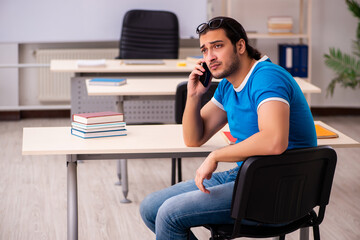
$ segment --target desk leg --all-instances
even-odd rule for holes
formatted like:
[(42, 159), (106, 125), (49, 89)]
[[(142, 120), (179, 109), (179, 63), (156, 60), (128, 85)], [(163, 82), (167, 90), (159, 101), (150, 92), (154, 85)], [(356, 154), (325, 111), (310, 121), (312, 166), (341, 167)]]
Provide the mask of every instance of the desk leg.
[(305, 228), (301, 228), (300, 231), (300, 238), (298, 239), (303, 240), (309, 240), (309, 228), (307, 227)]
[[(119, 96), (118, 99), (117, 104), (117, 108), (118, 112), (123, 113), (124, 113), (124, 109), (123, 104), (124, 104), (124, 100), (123, 96)], [(117, 172), (118, 182), (115, 183), (115, 185), (122, 185), (121, 178), (121, 160), (118, 160), (117, 163)]]
[(176, 182), (176, 158), (172, 158), (171, 169), (171, 185), (174, 185)]
[(78, 238), (78, 204), (77, 199), (78, 201), (77, 192), (77, 168), (76, 155), (67, 155), (67, 239), (70, 240), (77, 240)]
[(117, 160), (117, 167), (116, 165), (117, 169), (117, 173), (118, 181), (114, 184), (116, 185), (120, 185), (122, 184), (121, 179), (121, 160)]
[(124, 197), (123, 201), (122, 199), (121, 202), (122, 203), (131, 203), (131, 200), (127, 199), (128, 191), (128, 178), (127, 163), (127, 159), (120, 159), (121, 173), (121, 177), (122, 189)]

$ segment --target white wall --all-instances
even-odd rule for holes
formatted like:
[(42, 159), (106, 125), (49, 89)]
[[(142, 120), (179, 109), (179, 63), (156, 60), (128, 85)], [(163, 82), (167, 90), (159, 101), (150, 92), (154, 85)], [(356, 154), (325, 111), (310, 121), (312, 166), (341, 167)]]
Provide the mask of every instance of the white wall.
[[(18, 68), (0, 68), (0, 108), (4, 106), (12, 107), (17, 106), (19, 102), (18, 87), (19, 86), (18, 81)], [(12, 64), (16, 65), (18, 62), (18, 45), (9, 43), (7, 44), (0, 44), (0, 64)]]
[(180, 34), (182, 38), (188, 38), (195, 35), (194, 29), (197, 22), (206, 20), (206, 0), (184, 0), (178, 1), (156, 0), (79, 0), (64, 0), (60, 1), (38, 0), (24, 1), (26, 0), (0, 0), (0, 42), (32, 43), (45, 42), (58, 42), (115, 41), (119, 38), (121, 30), (123, 17), (126, 12), (132, 9), (165, 10), (174, 12), (182, 23), (180, 26)]
[[(357, 20), (348, 11), (344, 0), (313, 0), (312, 17), (312, 82), (324, 91), (320, 94), (312, 94), (311, 101), (311, 106), (322, 107), (334, 106), (345, 107), (360, 107), (360, 89), (353, 90), (347, 89), (337, 86), (333, 97), (326, 97), (326, 89), (334, 74), (330, 69), (325, 66), (323, 55), (328, 52), (329, 47), (335, 47), (340, 48), (345, 52), (351, 52), (351, 48), (352, 40), (355, 39), (355, 31), (357, 24)], [(266, 21), (268, 16), (277, 15), (290, 15), (294, 16), (294, 20), (297, 21), (299, 0), (233, 0), (229, 1), (230, 9), (229, 14), (241, 22), (247, 30), (255, 30), (261, 32), (266, 32)], [(37, 71), (34, 69), (20, 70), (20, 105), (34, 105), (38, 104), (37, 95)], [(22, 44), (18, 54), (15, 48), (12, 56), (20, 55), (20, 63), (26, 63), (34, 61), (32, 53), (36, 47), (43, 48), (47, 48), (54, 45), (58, 48), (78, 47), (79, 43), (49, 44), (38, 43), (34, 44)], [(264, 40), (257, 40), (257, 46), (261, 51), (271, 57), (272, 61), (277, 63), (277, 44), (282, 41)], [(224, 11), (222, 8), (225, 1), (215, 0), (207, 0), (212, 3), (212, 16), (222, 15)], [(0, 98), (0, 106), (11, 106), (14, 102), (9, 103), (9, 98)], [(7, 43), (2, 43), (0, 46), (2, 56), (4, 56), (4, 48), (8, 53)], [(3, 86), (5, 80), (2, 80), (1, 91), (5, 89), (12, 89), (13, 86)], [(18, 92), (13, 88), (13, 92), (11, 96), (17, 96)], [(1, 63), (13, 63), (2, 60)], [(97, 42), (93, 45), (99, 47)], [(198, 47), (196, 42), (193, 47)], [(93, 44), (89, 42), (85, 44)]]

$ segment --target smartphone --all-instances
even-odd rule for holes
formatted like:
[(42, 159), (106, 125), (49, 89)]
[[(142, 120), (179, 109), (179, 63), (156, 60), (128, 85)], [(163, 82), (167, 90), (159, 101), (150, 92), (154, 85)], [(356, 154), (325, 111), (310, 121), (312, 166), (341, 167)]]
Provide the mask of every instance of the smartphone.
[(212, 76), (210, 71), (205, 62), (204, 63), (203, 61), (202, 66), (205, 70), (205, 72), (199, 77), (199, 81), (201, 82), (204, 87), (207, 87), (210, 81), (211, 77)]

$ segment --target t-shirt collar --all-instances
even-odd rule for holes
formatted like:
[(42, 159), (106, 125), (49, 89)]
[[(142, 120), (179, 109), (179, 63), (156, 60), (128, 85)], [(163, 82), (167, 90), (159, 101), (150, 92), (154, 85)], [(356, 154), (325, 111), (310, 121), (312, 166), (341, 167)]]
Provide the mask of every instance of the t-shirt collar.
[(245, 86), (248, 80), (256, 66), (259, 62), (266, 61), (268, 58), (268, 56), (264, 55), (262, 58), (255, 62), (255, 63), (250, 70), (239, 87), (233, 89), (237, 92), (240, 92)]

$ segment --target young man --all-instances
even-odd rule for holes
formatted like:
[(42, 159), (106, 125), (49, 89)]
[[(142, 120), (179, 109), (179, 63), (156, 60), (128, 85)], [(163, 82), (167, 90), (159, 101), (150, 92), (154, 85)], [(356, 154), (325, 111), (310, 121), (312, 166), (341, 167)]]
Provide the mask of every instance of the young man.
[[(286, 149), (310, 147), (316, 146), (317, 142), (313, 119), (305, 98), (292, 76), (282, 68), (274, 64), (265, 56), (260, 59), (260, 53), (249, 45), (246, 34), (242, 26), (234, 19), (223, 17), (218, 17), (200, 25), (197, 29), (200, 39), (200, 48), (203, 54), (203, 59), (199, 61), (189, 76), (187, 102), (183, 117), (183, 133), (186, 145), (194, 147), (205, 143), (228, 122), (232, 136), (238, 139), (236, 144), (221, 148), (210, 153), (196, 172), (195, 180), (179, 183), (173, 186), (151, 194), (145, 198), (140, 207), (141, 215), (146, 225), (155, 233), (158, 240), (183, 239), (197, 239), (190, 231), (191, 227), (207, 224), (228, 223), (233, 223), (230, 214), (232, 195), (235, 177), (242, 162), (249, 156), (260, 155), (274, 155), (283, 153)], [(208, 89), (199, 82), (199, 78), (205, 70), (201, 65), (202, 61), (206, 63), (215, 78), (223, 78), (210, 102), (200, 109), (200, 98)], [(225, 172), (212, 173), (216, 170), (218, 162), (237, 162), (238, 167)]]

